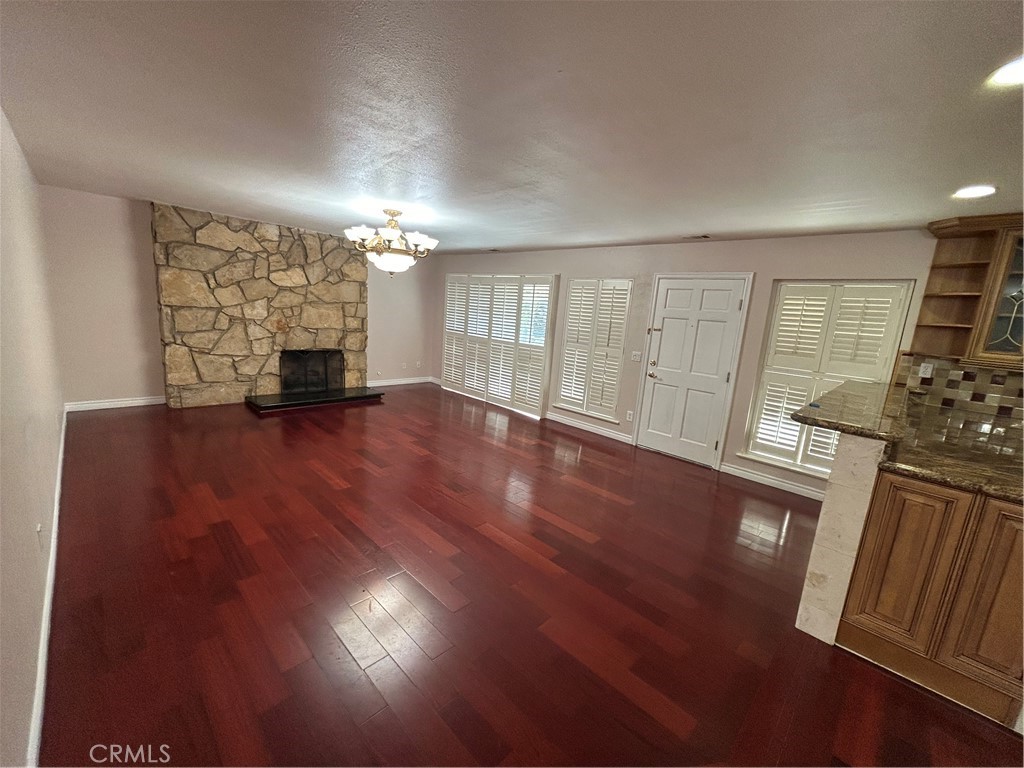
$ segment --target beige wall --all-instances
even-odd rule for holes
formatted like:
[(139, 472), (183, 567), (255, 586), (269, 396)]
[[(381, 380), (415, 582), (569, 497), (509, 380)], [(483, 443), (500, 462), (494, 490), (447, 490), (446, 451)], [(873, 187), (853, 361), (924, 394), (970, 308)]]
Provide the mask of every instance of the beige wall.
[(43, 227), (49, 266), (47, 279), (53, 308), (58, 358), (64, 383), (64, 395), (67, 402), (164, 396), (155, 276), (152, 258), (149, 203), (46, 186), (41, 187)]
[[(557, 414), (629, 435), (634, 425), (626, 421), (626, 410), (637, 410), (644, 364), (629, 361), (629, 351), (644, 351), (654, 275), (693, 272), (754, 272), (754, 276), (722, 463), (819, 490), (824, 489), (824, 481), (738, 456), (744, 450), (748, 410), (757, 379), (773, 281), (815, 279), (917, 279), (908, 325), (913, 328), (934, 248), (934, 239), (923, 230), (680, 244), (571, 249), (504, 254), (441, 255), (435, 292), (435, 304), (443, 304), (443, 280), (446, 273), (515, 274), (561, 274), (558, 307), (563, 306), (569, 279), (581, 277), (633, 278), (634, 284), (628, 323), (625, 364), (616, 425), (570, 412), (554, 410)], [(556, 315), (554, 362), (550, 392), (557, 392), (564, 312)]]
[(391, 277), (373, 266), (369, 267), (368, 290), (368, 380), (376, 381), (428, 377), (438, 378), (440, 374), (439, 326), (443, 304), (443, 286), (437, 294), (439, 282), (443, 285), (442, 264), (436, 256), (430, 256), (407, 271)]
[(63, 411), (60, 377), (54, 345), (50, 307), (44, 276), (45, 254), (40, 225), (39, 189), (5, 115), (0, 112), (0, 165), (0, 389), (0, 606), (0, 765), (17, 765), (26, 763), (45, 596)]

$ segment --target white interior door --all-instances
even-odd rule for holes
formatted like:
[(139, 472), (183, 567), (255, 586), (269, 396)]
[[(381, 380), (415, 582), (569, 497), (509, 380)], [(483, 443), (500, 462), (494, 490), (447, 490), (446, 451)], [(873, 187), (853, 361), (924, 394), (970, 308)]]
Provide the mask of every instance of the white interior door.
[(742, 318), (742, 302), (746, 284), (743, 278), (679, 278), (659, 277), (656, 284), (653, 326), (649, 338), (638, 441), (639, 445), (705, 465), (718, 466), (717, 457), (727, 409), (732, 371)]

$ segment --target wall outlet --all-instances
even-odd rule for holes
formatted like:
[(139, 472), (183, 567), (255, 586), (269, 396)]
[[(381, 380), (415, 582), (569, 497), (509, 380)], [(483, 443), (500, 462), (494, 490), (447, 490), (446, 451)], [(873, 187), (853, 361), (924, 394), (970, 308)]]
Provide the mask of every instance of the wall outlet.
[(418, 361), (420, 360), (416, 361), (416, 368), (418, 369), (422, 368), (422, 361)]
[(626, 412), (626, 420), (627, 422), (631, 422), (633, 421), (634, 413), (631, 409)]
[(919, 372), (920, 377), (925, 378), (932, 377), (934, 368), (933, 364), (929, 363), (925, 363), (920, 365)]
[(408, 369), (407, 368), (407, 363), (403, 362), (401, 365), (401, 369), (404, 370)]
[(631, 360), (634, 362), (642, 362), (642, 351), (632, 351), (631, 354)]

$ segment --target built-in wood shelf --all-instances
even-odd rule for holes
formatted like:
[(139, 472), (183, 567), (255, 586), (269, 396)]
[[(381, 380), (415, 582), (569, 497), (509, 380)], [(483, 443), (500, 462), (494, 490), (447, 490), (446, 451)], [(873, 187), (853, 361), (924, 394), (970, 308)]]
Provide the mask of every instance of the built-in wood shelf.
[(958, 359), (975, 358), (975, 349), (979, 344), (978, 338), (987, 337), (987, 330), (978, 326), (990, 322), (996, 309), (989, 309), (993, 289), (990, 285), (997, 270), (1002, 280), (1009, 263), (1005, 259), (1008, 244), (1014, 243), (1008, 236), (1020, 226), (1021, 213), (962, 217), (933, 222), (928, 225), (929, 231), (938, 238), (928, 279), (925, 285), (917, 326), (910, 348), (918, 353)]
[(990, 263), (989, 261), (966, 261), (962, 262), (938, 263), (932, 265), (932, 269), (945, 269), (968, 268), (979, 268), (988, 267)]

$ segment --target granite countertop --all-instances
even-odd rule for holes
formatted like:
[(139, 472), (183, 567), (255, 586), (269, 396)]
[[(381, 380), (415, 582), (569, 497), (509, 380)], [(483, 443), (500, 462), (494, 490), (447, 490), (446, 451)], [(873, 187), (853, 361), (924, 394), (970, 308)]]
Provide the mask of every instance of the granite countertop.
[(816, 402), (793, 413), (792, 418), (798, 422), (886, 442), (886, 451), (879, 467), (886, 471), (1019, 503), (1024, 495), (1024, 471), (1020, 420), (972, 412), (968, 407), (940, 407), (919, 401), (913, 391), (885, 384), (849, 381), (821, 396)]

